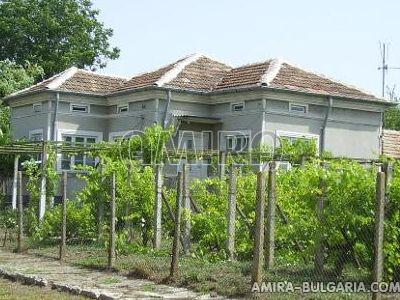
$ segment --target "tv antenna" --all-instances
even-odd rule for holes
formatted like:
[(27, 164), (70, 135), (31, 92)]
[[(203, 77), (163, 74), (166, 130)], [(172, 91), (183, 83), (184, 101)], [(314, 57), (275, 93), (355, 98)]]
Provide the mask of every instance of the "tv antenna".
[(395, 69), (400, 69), (400, 67), (389, 67), (389, 66), (387, 62), (388, 54), (388, 45), (385, 43), (380, 43), (380, 47), (382, 60), (382, 63), (380, 67), (377, 69), (382, 71), (382, 98), (385, 98), (386, 80), (386, 75), (388, 71), (388, 70)]

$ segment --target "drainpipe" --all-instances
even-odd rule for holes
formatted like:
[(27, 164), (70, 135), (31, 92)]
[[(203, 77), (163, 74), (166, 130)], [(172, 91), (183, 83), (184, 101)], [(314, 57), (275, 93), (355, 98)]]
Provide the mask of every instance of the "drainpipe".
[(162, 123), (163, 128), (166, 128), (167, 124), (167, 115), (168, 113), (171, 100), (172, 96), (171, 98), (171, 90), (167, 90), (167, 102), (163, 118), (163, 122)]
[(326, 128), (328, 120), (329, 117), (332, 109), (333, 101), (333, 99), (330, 95), (328, 98), (328, 106), (327, 110), (323, 124), (321, 128), (320, 143), (320, 154), (321, 154), (325, 151), (326, 137)]
[(59, 102), (60, 98), (59, 93), (58, 91), (56, 94), (56, 99), (54, 111), (53, 128), (52, 137), (52, 141), (57, 141), (57, 128), (58, 114)]

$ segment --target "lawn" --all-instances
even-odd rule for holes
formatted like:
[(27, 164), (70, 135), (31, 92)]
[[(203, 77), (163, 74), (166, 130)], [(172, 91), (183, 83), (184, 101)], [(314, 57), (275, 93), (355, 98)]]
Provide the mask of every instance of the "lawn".
[(52, 300), (56, 299), (61, 300), (65, 300), (69, 299), (74, 300), (86, 299), (86, 298), (78, 296), (71, 295), (66, 293), (60, 292), (46, 288), (42, 288), (34, 286), (23, 285), (19, 283), (4, 279), (0, 279), (0, 299), (9, 300), (34, 300), (38, 299), (43, 300)]

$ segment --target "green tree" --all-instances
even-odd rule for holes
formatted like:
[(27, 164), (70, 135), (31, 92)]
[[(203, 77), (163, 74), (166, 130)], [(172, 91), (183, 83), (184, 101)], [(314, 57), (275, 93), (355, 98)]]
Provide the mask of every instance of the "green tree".
[(384, 128), (387, 129), (400, 130), (400, 109), (397, 105), (396, 107), (389, 108), (384, 114)]
[(27, 61), (42, 66), (46, 77), (56, 74), (73, 65), (81, 68), (88, 67), (92, 69), (105, 67), (107, 59), (115, 59), (119, 57), (120, 49), (111, 47), (109, 41), (113, 34), (112, 29), (106, 28), (103, 23), (97, 20), (99, 11), (93, 8), (91, 2), (87, 0), (0, 0), (0, 60), (9, 59), (23, 65)]
[[(33, 84), (35, 80), (43, 75), (43, 69), (35, 65), (27, 63), (26, 62), (24, 67), (8, 60), (0, 61), (0, 98), (7, 96), (13, 92), (24, 88)], [(11, 142), (10, 121), (10, 112), (9, 108), (3, 105), (0, 100), (0, 145), (4, 145)], [(11, 157), (7, 156), (0, 156), (0, 172), (9, 172), (12, 168), (12, 164)]]

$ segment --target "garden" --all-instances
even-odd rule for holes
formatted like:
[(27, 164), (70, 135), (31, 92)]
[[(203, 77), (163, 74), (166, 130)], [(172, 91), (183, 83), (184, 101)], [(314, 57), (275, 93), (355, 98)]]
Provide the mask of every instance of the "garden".
[[(54, 203), (53, 199), (63, 188), (63, 174), (56, 172), (56, 159), (62, 147), (51, 144), (46, 145), (47, 158), (43, 166), (27, 156), (23, 169), (30, 200), (24, 205), (22, 214), (10, 208), (2, 195), (1, 231), (11, 233), (9, 237), (5, 236), (3, 247), (10, 250), (17, 249), (17, 229), (22, 228), (23, 237), (19, 246), (20, 251), (53, 258), (84, 267), (119, 272), (124, 275), (187, 287), (200, 292), (213, 292), (228, 296), (245, 296), (250, 294), (253, 281), (255, 249), (262, 250), (262, 279), (271, 282), (340, 282), (345, 281), (370, 283), (374, 280), (376, 211), (379, 174), (386, 174), (385, 189), (384, 234), (382, 254), (384, 258), (383, 281), (400, 281), (400, 169), (397, 162), (384, 158), (374, 161), (358, 161), (333, 157), (327, 153), (318, 157), (314, 143), (298, 140), (292, 143), (282, 140), (280, 148), (273, 151), (265, 147), (246, 153), (228, 153), (222, 163), (215, 153), (198, 153), (182, 152), (185, 163), (177, 177), (167, 181), (160, 180), (161, 166), (172, 157), (166, 147), (173, 130), (155, 126), (147, 129), (143, 136), (111, 143), (104, 143), (80, 150), (98, 159), (96, 166), (80, 166), (67, 174), (65, 180), (75, 175), (85, 182), (84, 188), (72, 199), (62, 199), (61, 203)], [(204, 179), (189, 178), (186, 168), (193, 162), (208, 156), (211, 160), (212, 177)], [(42, 178), (46, 178), (46, 211), (43, 218), (38, 217)], [(261, 219), (258, 211), (260, 198), (265, 198)], [(176, 272), (172, 272), (171, 262), (178, 259)], [(254, 161), (265, 166), (265, 170), (255, 169)], [(291, 168), (283, 168), (281, 162), (290, 162)], [(66, 221), (63, 234), (63, 215)], [(299, 295), (295, 293), (288, 295), (295, 298)], [(259, 240), (261, 230), (264, 238)], [(366, 295), (357, 294), (361, 299)], [(333, 298), (341, 295), (328, 295)]]

